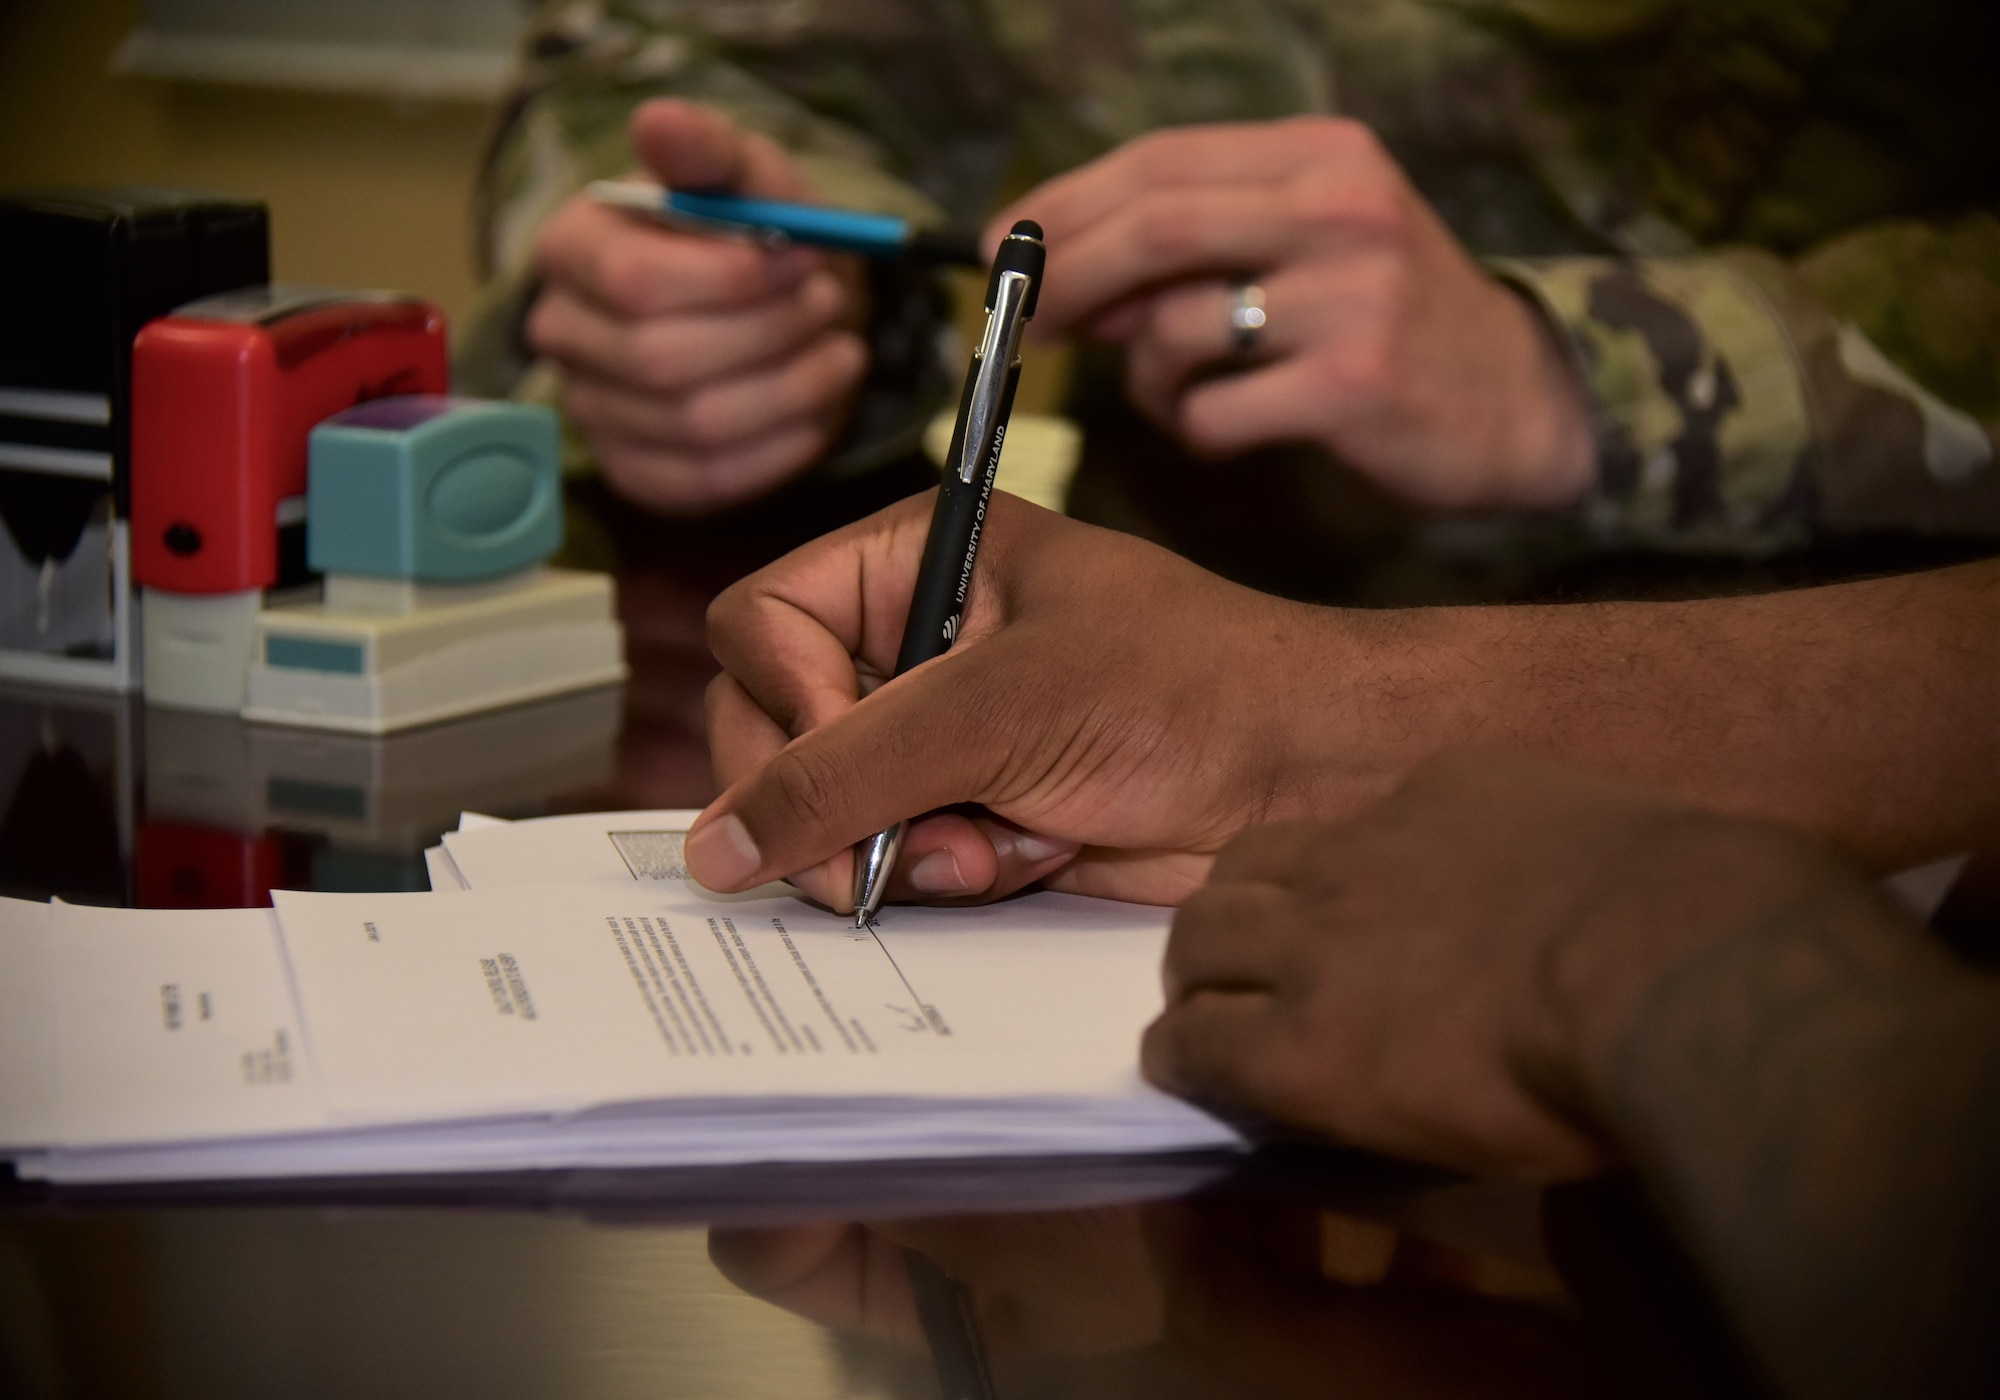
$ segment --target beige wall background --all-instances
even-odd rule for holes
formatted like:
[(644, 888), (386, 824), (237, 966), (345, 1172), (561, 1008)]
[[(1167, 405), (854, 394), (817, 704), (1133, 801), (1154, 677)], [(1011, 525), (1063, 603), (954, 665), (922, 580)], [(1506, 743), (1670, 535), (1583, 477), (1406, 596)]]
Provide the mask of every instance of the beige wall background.
[(139, 0), (0, 0), (0, 188), (126, 182), (187, 186), (266, 200), (272, 213), (274, 274), (283, 280), (395, 289), (430, 296), (457, 318), (470, 306), (475, 284), (468, 212), (473, 175), (492, 120), (489, 108), (465, 102), (402, 107), (383, 100), (175, 83), (110, 73), (109, 55), (140, 18)]

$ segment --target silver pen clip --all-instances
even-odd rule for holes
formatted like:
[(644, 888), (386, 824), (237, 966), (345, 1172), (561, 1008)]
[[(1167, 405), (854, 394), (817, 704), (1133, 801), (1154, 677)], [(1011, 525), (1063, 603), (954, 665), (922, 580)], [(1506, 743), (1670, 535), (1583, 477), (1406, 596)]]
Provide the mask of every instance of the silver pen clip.
[(991, 433), (999, 414), (1008, 371), (1016, 361), (1025, 324), (1024, 311), (1033, 280), (1024, 273), (1009, 271), (1000, 273), (992, 310), (988, 314), (982, 341), (975, 358), (977, 365), (967, 414), (962, 461), (957, 466), (961, 482), (972, 484), (985, 454), (991, 449)]

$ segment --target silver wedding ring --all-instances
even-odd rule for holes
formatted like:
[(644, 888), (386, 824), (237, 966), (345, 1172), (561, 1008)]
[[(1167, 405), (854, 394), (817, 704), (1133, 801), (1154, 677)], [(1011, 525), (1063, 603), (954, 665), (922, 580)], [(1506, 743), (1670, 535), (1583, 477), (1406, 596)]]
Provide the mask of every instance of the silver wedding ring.
[(1234, 348), (1238, 353), (1247, 354), (1258, 348), (1267, 319), (1263, 287), (1258, 283), (1247, 280), (1236, 284), (1232, 290), (1229, 307), (1229, 320)]

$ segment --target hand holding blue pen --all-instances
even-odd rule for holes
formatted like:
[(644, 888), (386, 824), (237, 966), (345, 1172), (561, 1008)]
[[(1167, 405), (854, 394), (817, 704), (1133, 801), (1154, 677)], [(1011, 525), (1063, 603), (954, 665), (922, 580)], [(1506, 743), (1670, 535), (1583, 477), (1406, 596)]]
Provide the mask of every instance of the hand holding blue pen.
[[(606, 487), (641, 508), (672, 517), (708, 513), (768, 492), (824, 459), (846, 424), (873, 363), (865, 337), (868, 289), (860, 262), (801, 245), (776, 253), (741, 239), (679, 235), (580, 193), (548, 216), (535, 241), (532, 267), (539, 286), (522, 328), (528, 348), (559, 371), (563, 410), (587, 446)], [(648, 178), (670, 185), (737, 190), (743, 197), (793, 202), (813, 197), (806, 174), (775, 144), (691, 103), (659, 101), (642, 104), (631, 121), (632, 146)]]

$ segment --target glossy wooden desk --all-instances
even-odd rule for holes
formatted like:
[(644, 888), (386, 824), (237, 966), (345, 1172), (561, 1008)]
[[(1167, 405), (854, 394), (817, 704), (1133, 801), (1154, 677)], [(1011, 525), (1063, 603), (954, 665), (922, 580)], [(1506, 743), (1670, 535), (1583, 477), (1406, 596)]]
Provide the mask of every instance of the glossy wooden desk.
[[(1002, 1396), (1541, 1396), (1735, 1393), (1743, 1387), (1725, 1334), (1646, 1213), (1616, 1184), (1560, 1194), (1458, 1182), (1367, 1159), (1300, 1151), (1235, 1162), (968, 1163), (693, 1172), (63, 1194), (16, 1182), (0, 1190), (0, 1396), (701, 1398), (937, 1395), (896, 1250), (918, 1248), (968, 1287)], [(270, 887), (422, 888), (422, 851), (467, 808), (513, 817), (592, 808), (698, 806), (712, 794), (702, 739), (703, 608), (720, 585), (794, 542), (922, 483), (911, 474), (791, 501), (763, 517), (711, 527), (614, 526), (633, 679), (629, 686), (369, 742), (158, 712), (127, 701), (16, 690), (0, 699), (0, 892), (192, 908), (263, 902)]]

